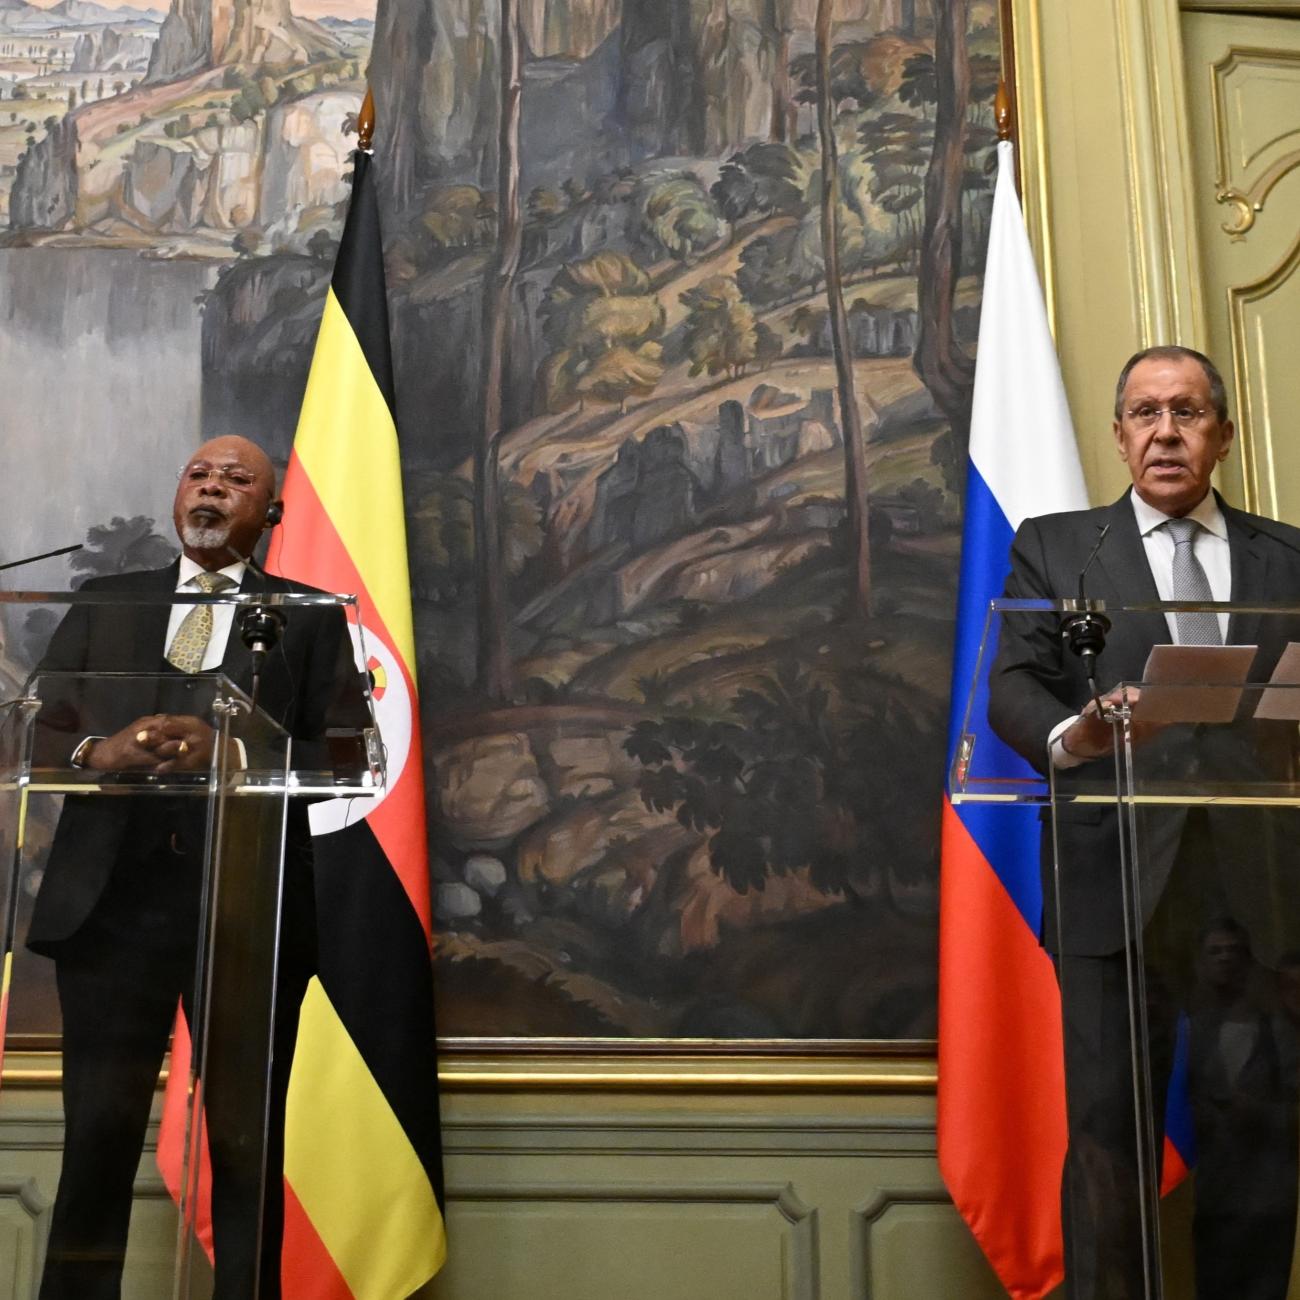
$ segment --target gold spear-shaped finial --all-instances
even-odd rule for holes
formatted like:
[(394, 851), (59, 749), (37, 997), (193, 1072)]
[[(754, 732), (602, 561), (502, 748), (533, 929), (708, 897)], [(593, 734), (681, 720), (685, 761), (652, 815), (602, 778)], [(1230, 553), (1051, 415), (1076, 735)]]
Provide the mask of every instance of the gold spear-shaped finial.
[(1012, 135), (1012, 121), (1011, 100), (1005, 80), (999, 79), (994, 105), (994, 113), (998, 142), (1011, 140)]
[(375, 109), (372, 89), (368, 86), (357, 118), (358, 148), (367, 153), (371, 151), (375, 120)]

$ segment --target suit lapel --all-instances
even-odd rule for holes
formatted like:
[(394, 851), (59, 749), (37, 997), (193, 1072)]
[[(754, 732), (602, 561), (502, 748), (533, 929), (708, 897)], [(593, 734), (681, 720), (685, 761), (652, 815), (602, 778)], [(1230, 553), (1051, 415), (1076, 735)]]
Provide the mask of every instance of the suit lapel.
[[(1219, 504), (1225, 519), (1229, 540), (1232, 588), (1231, 599), (1234, 604), (1261, 604), (1269, 599), (1269, 549), (1261, 544), (1260, 535), (1242, 513), (1226, 505), (1220, 497)], [(1227, 640), (1228, 644), (1255, 644), (1259, 640), (1261, 616), (1257, 613), (1235, 613), (1230, 617)]]
[[(1148, 560), (1128, 491), (1108, 509), (1106, 522), (1110, 529), (1098, 555), (1097, 566), (1103, 570), (1108, 588), (1106, 599), (1120, 606), (1127, 606), (1157, 603), (1160, 598)], [(1131, 637), (1147, 646), (1170, 641), (1168, 625), (1163, 615), (1155, 611), (1121, 614), (1122, 626), (1115, 629), (1127, 640)]]
[(174, 594), (178, 578), (179, 559), (163, 569), (139, 572), (139, 594), (160, 597), (157, 601), (138, 609), (136, 617), (124, 619), (119, 625), (130, 638), (130, 648), (122, 662), (140, 665), (140, 671), (157, 671), (165, 662), (167, 631), (172, 606), (161, 598)]
[[(246, 692), (251, 684), (251, 662), (249, 653), (242, 642), (239, 624), (240, 608), (234, 608), (219, 671)], [(251, 571), (246, 566), (237, 594), (256, 589), (250, 581)]]

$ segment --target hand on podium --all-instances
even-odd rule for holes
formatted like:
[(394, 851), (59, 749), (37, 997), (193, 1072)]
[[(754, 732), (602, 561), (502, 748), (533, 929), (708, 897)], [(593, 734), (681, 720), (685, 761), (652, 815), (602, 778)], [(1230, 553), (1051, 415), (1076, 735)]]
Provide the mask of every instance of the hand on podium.
[[(1124, 707), (1135, 708), (1140, 698), (1140, 690), (1132, 686), (1114, 689), (1100, 697), (1102, 712), (1098, 713), (1097, 700), (1089, 700), (1078, 717), (1059, 737), (1059, 742), (1069, 756), (1089, 761), (1113, 754), (1115, 733), (1113, 722), (1113, 715)], [(1156, 723), (1135, 723), (1132, 728), (1133, 742), (1139, 745), (1161, 730), (1164, 724)]]

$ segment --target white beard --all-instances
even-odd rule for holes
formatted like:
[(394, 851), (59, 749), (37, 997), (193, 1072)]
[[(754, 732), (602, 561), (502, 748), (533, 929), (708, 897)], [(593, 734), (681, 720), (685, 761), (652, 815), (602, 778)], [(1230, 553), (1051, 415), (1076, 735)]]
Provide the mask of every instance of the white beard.
[(228, 525), (201, 527), (186, 523), (181, 530), (181, 537), (187, 547), (198, 550), (211, 551), (224, 547), (228, 542), (230, 530)]

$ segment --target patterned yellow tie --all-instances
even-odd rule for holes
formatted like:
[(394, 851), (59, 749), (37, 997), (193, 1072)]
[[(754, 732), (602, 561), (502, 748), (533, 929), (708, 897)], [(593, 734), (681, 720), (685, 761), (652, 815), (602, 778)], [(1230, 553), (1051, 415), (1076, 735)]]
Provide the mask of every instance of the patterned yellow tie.
[[(213, 628), (213, 611), (211, 605), (193, 605), (180, 623), (166, 654), (167, 661), (185, 673), (196, 673), (200, 671)], [(189, 581), (207, 595), (235, 586), (231, 578), (222, 573), (202, 572)]]

